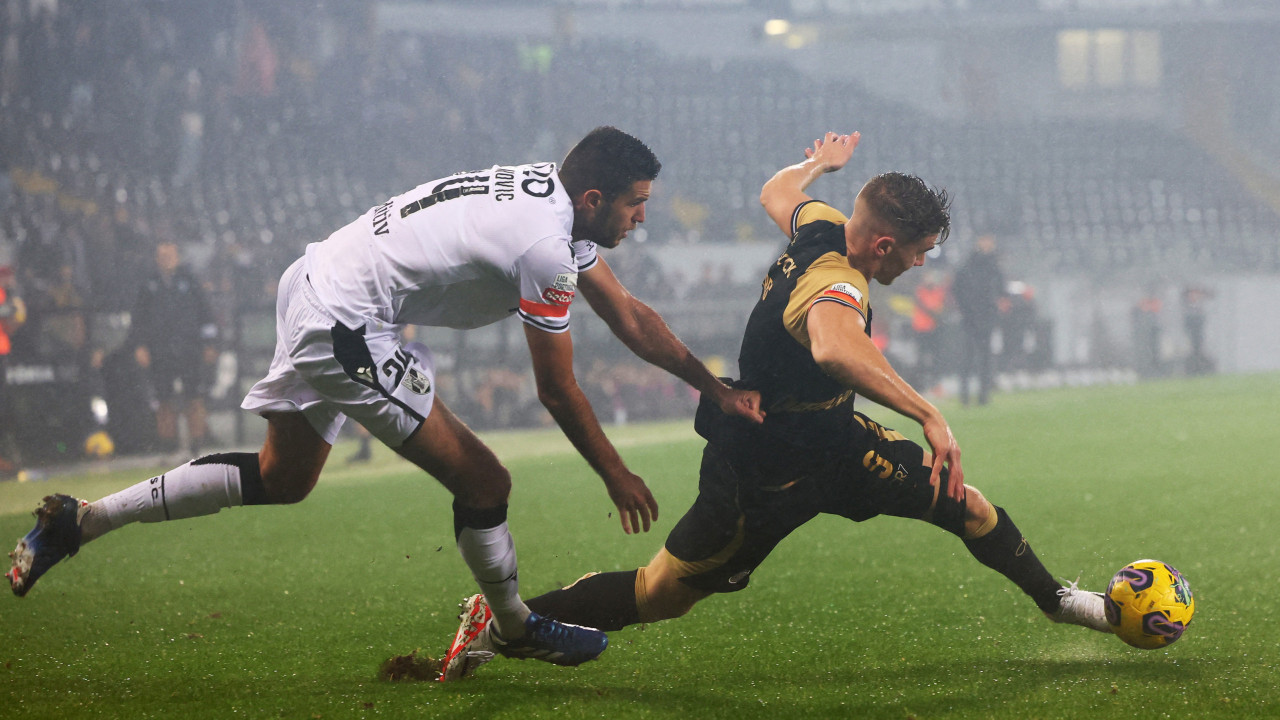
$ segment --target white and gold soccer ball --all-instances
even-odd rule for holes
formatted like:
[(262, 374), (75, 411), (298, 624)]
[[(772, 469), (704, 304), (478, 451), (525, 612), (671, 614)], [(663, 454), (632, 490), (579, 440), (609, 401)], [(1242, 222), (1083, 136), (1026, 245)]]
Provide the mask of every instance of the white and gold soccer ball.
[(1157, 560), (1146, 559), (1130, 563), (1115, 574), (1108, 587), (1104, 599), (1106, 618), (1117, 636), (1131, 646), (1143, 649), (1155, 649), (1165, 647), (1179, 639), (1192, 619), (1195, 607), (1194, 598), (1186, 579), (1172, 566)]

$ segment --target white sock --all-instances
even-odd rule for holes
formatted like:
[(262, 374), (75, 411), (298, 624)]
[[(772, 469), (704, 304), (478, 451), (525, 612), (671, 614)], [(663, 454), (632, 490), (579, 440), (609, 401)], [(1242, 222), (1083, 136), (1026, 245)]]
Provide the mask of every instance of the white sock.
[(240, 468), (233, 464), (191, 461), (160, 476), (154, 477), (91, 503), (81, 522), (83, 544), (132, 522), (157, 522), (195, 517), (217, 513), (223, 508), (242, 505)]
[(491, 610), (500, 635), (510, 640), (524, 635), (524, 624), (531, 612), (519, 596), (517, 566), (513, 540), (505, 521), (495, 527), (484, 529), (465, 527), (458, 533), (457, 546), (482, 591)]

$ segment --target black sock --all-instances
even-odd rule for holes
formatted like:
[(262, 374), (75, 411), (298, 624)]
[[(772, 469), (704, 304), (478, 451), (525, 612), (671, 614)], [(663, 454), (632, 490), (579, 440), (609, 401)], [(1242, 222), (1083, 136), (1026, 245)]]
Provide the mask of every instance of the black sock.
[(481, 530), (485, 530), (496, 527), (507, 521), (508, 504), (503, 504), (489, 509), (476, 509), (463, 506), (455, 499), (451, 505), (454, 513), (455, 541), (465, 527)]
[(982, 564), (995, 570), (1009, 579), (1033, 599), (1043, 612), (1055, 612), (1059, 605), (1058, 590), (1062, 587), (1045, 568), (1004, 509), (996, 506), (997, 522), (994, 528), (983, 537), (964, 541), (971, 554)]
[(635, 593), (636, 570), (622, 572), (600, 573), (580, 580), (569, 587), (544, 594), (527, 601), (528, 608), (540, 615), (564, 622), (595, 628), (602, 631), (614, 631), (640, 622)]
[(239, 452), (206, 455), (191, 461), (191, 465), (219, 464), (236, 466), (239, 470), (242, 501), (243, 506), (267, 504), (271, 503), (266, 496), (266, 492), (260, 469), (259, 453)]

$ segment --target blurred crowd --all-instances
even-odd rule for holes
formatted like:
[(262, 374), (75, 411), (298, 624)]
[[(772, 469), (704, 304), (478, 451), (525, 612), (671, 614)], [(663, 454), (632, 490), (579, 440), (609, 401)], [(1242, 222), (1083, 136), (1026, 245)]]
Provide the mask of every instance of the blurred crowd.
[[(1006, 215), (1046, 238), (1084, 238), (1099, 221), (1139, 222), (1151, 203), (1197, 232), (1207, 232), (1207, 209), (1190, 225), (1186, 191), (1134, 178), (1131, 206), (1083, 179), (1103, 200), (1067, 197), (1057, 185), (1034, 197), (1006, 183), (974, 186), (1000, 174), (993, 147), (1024, 154), (1019, 135), (973, 125), (931, 134), (915, 114), (846, 87), (816, 91), (777, 64), (728, 64), (653, 57), (651, 49), (572, 37), (529, 43), (486, 43), (461, 37), (378, 30), (372, 5), (355, 1), (262, 3), (0, 0), (0, 398), (0, 473), (9, 465), (108, 452), (143, 452), (218, 443), (201, 415), (237, 406), (245, 378), (254, 379), (270, 358), (274, 285), (280, 273), (304, 248), (390, 195), (489, 158), (509, 162), (554, 159), (597, 118), (626, 126), (658, 148), (667, 165), (642, 243), (610, 258), (631, 290), (643, 298), (735, 309), (708, 317), (702, 325), (733, 339), (752, 296), (751, 281), (714, 264), (657, 262), (662, 249), (709, 241), (765, 244), (775, 233), (754, 209), (760, 182), (798, 153), (795, 118), (862, 118), (883, 141), (859, 151), (860, 172), (877, 170), (888, 156), (967, 194), (954, 219), (961, 238)], [(452, 378), (441, 390), (479, 428), (544, 423), (524, 362), (468, 358), (464, 341), (431, 342)], [(893, 321), (894, 352), (910, 353), (925, 388), (949, 371), (936, 359), (962, 344), (951, 265), (894, 303), (911, 336)], [(692, 405), (687, 389), (668, 376), (609, 352), (602, 340), (604, 362), (583, 373), (602, 416), (620, 421), (684, 415)], [(993, 369), (1049, 363), (1050, 341), (1031, 288), (1006, 286), (988, 346), (1001, 347)], [(1068, 269), (1093, 261), (1116, 263), (1114, 235), (1106, 228), (1092, 245), (1013, 249), (1022, 258), (1048, 258)], [(939, 168), (936, 160), (966, 150), (981, 160)], [(158, 349), (155, 328), (184, 347), (181, 352)], [(733, 357), (737, 344), (720, 337), (711, 354)], [(1017, 160), (1019, 172), (1034, 172), (1036, 163)], [(1250, 209), (1248, 223), (1273, 222)], [(199, 365), (188, 377), (172, 367)], [(1213, 215), (1237, 223), (1235, 210)], [(972, 373), (984, 378), (979, 352)]]
[[(279, 274), (302, 250), (388, 195), (433, 177), (467, 168), (477, 142), (490, 141), (511, 160), (552, 157), (561, 145), (549, 136), (537, 147), (514, 147), (497, 117), (530, 111), (538, 92), (519, 74), (483, 72), (512, 53), (476, 51), (448, 38), (426, 44), (411, 35), (370, 42), (372, 12), (363, 3), (332, 3), (313, 13), (308, 4), (154, 3), (3, 0), (0, 4), (0, 373), (0, 474), (24, 464), (114, 452), (192, 451), (208, 441), (204, 412), (237, 405), (242, 375), (256, 373), (269, 355), (274, 286)], [(470, 361), (454, 391), (480, 428), (545, 423), (521, 363), (489, 367)], [(591, 370), (592, 389), (616, 419), (662, 417), (688, 409), (674, 382), (628, 364)], [(642, 292), (669, 292), (660, 272), (640, 259), (636, 286)], [(453, 72), (423, 75), (414, 69), (449, 63)]]

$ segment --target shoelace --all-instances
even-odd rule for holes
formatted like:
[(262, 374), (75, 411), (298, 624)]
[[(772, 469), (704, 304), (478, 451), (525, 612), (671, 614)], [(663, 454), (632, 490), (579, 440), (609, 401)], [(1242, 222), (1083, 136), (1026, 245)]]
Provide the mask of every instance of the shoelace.
[(1066, 587), (1061, 587), (1057, 592), (1057, 596), (1064, 596), (1074, 591), (1079, 591), (1078, 585), (1080, 578), (1079, 574), (1076, 579), (1072, 581), (1067, 581), (1063, 577), (1063, 581), (1068, 583)]
[(558, 647), (571, 641), (573, 633), (568, 626), (540, 616), (530, 630), (530, 638), (534, 641), (554, 647)]

